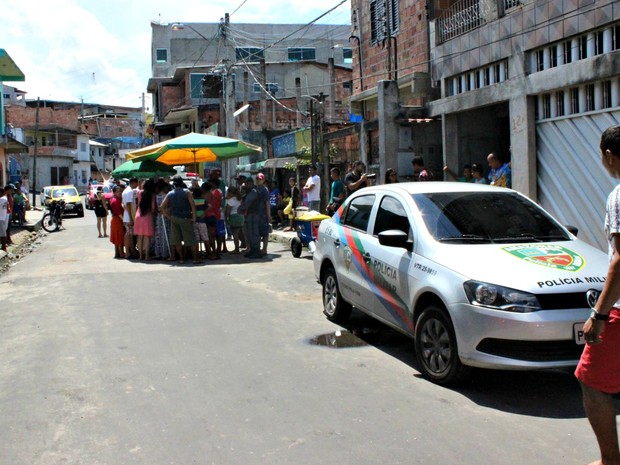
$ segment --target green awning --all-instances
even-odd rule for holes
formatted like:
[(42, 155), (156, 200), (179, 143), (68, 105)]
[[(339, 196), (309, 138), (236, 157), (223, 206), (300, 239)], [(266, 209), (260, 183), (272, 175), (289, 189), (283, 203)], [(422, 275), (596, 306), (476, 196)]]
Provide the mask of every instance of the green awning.
[(263, 168), (265, 164), (266, 160), (263, 160), (258, 162), (246, 164), (241, 164), (236, 166), (236, 171), (241, 172), (251, 172), (249, 173), (257, 172)]
[(4, 49), (0, 49), (0, 81), (25, 81), (25, 75), (19, 68)]

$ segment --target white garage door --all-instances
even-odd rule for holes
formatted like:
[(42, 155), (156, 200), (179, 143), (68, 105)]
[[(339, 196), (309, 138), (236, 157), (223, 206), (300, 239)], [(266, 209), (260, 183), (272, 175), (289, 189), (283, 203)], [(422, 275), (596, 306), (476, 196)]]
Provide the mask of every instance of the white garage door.
[(620, 110), (583, 116), (567, 117), (537, 123), (538, 181), (538, 200), (543, 207), (564, 224), (570, 224), (579, 227), (579, 237), (589, 243), (607, 251), (607, 244), (603, 230), (606, 200), (609, 193), (618, 182), (609, 176), (601, 165), (599, 144), (601, 133), (608, 127), (620, 124)]

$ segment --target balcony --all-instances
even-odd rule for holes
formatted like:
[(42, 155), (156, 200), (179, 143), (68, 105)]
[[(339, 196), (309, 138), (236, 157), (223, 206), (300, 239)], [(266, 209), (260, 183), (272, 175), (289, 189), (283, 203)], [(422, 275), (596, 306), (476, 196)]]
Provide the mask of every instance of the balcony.
[[(483, 2), (479, 0), (460, 0), (452, 5), (441, 14), (437, 19), (437, 44), (440, 44), (477, 28), (486, 22), (485, 16), (483, 13)], [(504, 0), (508, 3), (515, 3), (515, 1)]]

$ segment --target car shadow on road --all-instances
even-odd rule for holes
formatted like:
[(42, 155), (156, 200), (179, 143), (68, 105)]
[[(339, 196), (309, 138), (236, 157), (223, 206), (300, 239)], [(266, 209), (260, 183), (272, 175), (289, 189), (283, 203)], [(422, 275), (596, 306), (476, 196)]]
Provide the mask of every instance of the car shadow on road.
[[(566, 369), (523, 371), (473, 369), (471, 375), (466, 381), (454, 386), (437, 386), (438, 389), (448, 389), (461, 394), (480, 406), (516, 414), (546, 418), (568, 419), (585, 417), (579, 384), (573, 375), (574, 369)], [(331, 334), (323, 335), (322, 345), (339, 344), (352, 347), (370, 345), (406, 364), (417, 372), (412, 375), (417, 378), (423, 378), (418, 361), (415, 356), (413, 340), (354, 309), (348, 322), (342, 326), (346, 330), (338, 330)], [(616, 410), (620, 415), (620, 396), (616, 396)]]

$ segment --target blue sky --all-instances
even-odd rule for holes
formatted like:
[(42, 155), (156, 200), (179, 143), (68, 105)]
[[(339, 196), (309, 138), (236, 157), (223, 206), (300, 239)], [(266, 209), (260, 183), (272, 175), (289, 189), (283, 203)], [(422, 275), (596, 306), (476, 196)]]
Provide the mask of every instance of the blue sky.
[[(218, 22), (226, 12), (231, 13), (241, 6), (231, 17), (231, 23), (307, 23), (338, 4), (340, 0), (245, 0), (174, 1), (165, 0), (4, 0), (2, 6), (2, 25), (0, 29), (0, 48), (4, 48), (26, 76), (26, 81), (5, 83), (27, 92), (26, 99), (45, 99), (117, 105), (141, 107), (142, 92), (146, 94), (146, 107), (150, 107), (146, 86), (151, 73), (150, 58), (151, 22)], [(320, 24), (349, 24), (351, 3), (347, 2), (320, 20)]]

